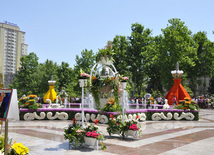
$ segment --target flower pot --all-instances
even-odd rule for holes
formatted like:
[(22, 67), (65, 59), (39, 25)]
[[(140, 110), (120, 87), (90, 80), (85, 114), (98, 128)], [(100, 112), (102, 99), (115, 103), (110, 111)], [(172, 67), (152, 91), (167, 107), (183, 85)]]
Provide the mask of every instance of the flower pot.
[(98, 144), (98, 140), (95, 138), (88, 137), (84, 137), (85, 143), (83, 144), (88, 145), (96, 146)]
[(105, 86), (99, 90), (102, 91), (100, 92), (106, 93), (111, 91), (112, 89), (112, 87), (108, 85), (106, 86)]
[(121, 87), (122, 89), (126, 89), (127, 82), (121, 82)]
[(80, 87), (82, 87), (86, 86), (87, 82), (87, 79), (79, 79), (79, 83)]
[(107, 57), (101, 57), (100, 61), (97, 63), (99, 63), (103, 65), (109, 65), (113, 62)]
[(136, 130), (135, 131), (133, 130), (129, 130), (125, 132), (125, 134), (128, 138), (128, 136), (137, 137), (138, 139), (138, 132), (140, 131)]

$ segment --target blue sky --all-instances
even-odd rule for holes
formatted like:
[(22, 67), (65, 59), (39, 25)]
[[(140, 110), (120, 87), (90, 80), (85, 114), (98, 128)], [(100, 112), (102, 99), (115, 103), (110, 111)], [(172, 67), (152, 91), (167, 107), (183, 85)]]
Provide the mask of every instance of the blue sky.
[(48, 59), (61, 64), (62, 61), (69, 63), (72, 68), (75, 64), (76, 55), (80, 55), (82, 50), (86, 49), (91, 50), (95, 53), (97, 52), (98, 48), (103, 48), (106, 44), (108, 40), (112, 40), (117, 35), (130, 36), (131, 32), (131, 24), (138, 22), (147, 28), (151, 28), (153, 36), (161, 34), (161, 29), (166, 28), (169, 19), (174, 18), (180, 18), (193, 33), (200, 31), (206, 31), (209, 40), (214, 41), (214, 34), (211, 32), (214, 31), (214, 8), (213, 10), (214, 0), (146, 0), (65, 0), (1, 0), (0, 18), (0, 22), (7, 21), (17, 24), (21, 30), (26, 32), (26, 42), (28, 45), (28, 52), (34, 52), (39, 58), (39, 62), (43, 63)]

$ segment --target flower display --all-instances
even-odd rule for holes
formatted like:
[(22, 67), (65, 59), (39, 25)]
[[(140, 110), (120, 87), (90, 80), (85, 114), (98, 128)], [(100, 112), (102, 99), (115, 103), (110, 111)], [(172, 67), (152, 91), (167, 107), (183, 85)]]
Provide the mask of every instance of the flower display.
[(15, 143), (11, 146), (11, 150), (10, 154), (13, 155), (13, 154), (16, 155), (25, 155), (29, 153), (29, 149), (21, 143), (19, 143), (13, 142)]
[(111, 115), (109, 121), (107, 129), (107, 131), (111, 137), (111, 134), (119, 134), (123, 136), (121, 137), (125, 137), (127, 136), (126, 134), (128, 130), (137, 131), (138, 131), (139, 134), (141, 132), (140, 128), (142, 127), (138, 124), (138, 121), (131, 120), (127, 120), (127, 118), (123, 124), (122, 121), (122, 117), (120, 114), (117, 118), (113, 118), (113, 115)]
[(69, 140), (69, 143), (72, 143), (74, 147), (76, 147), (80, 146), (85, 142), (84, 137), (96, 138), (96, 139), (100, 141), (101, 149), (105, 150), (106, 148), (106, 147), (103, 143), (104, 137), (102, 133), (98, 131), (98, 127), (96, 127), (92, 125), (91, 124), (86, 127), (82, 129), (81, 130), (81, 126), (73, 120), (73, 124), (70, 124), (69, 127), (64, 129), (64, 138)]
[(23, 97), (19, 99), (19, 104), (18, 102), (19, 107), (31, 109), (29, 110), (37, 110), (38, 108), (42, 108), (42, 106), (39, 102), (38, 104), (37, 97), (37, 95), (30, 95), (27, 97)]
[(195, 103), (192, 99), (191, 101), (191, 98), (187, 97), (185, 97), (184, 100), (180, 100), (179, 103), (179, 105), (177, 105), (173, 108), (175, 109), (190, 110), (199, 110), (200, 109), (198, 105), (196, 104)]
[(130, 130), (135, 130), (133, 131), (139, 130), (138, 126), (135, 124), (131, 124), (129, 127)]
[(108, 99), (108, 100), (106, 104), (104, 106), (102, 110), (102, 111), (109, 112), (113, 112), (122, 111), (122, 109), (121, 105), (117, 104), (116, 103), (115, 98), (113, 97), (109, 98)]
[[(116, 104), (119, 104), (119, 96), (118, 92), (119, 86), (119, 82), (117, 77), (107, 77), (109, 76), (102, 78), (98, 75), (94, 76), (93, 74), (92, 76), (90, 85), (90, 89), (93, 97), (94, 97), (97, 110), (98, 109), (100, 109), (100, 96), (102, 91), (105, 92), (103, 91), (107, 92), (112, 90), (113, 88), (113, 93), (115, 100)], [(108, 90), (106, 89), (107, 87), (108, 89)]]
[(112, 42), (110, 41), (108, 41), (107, 46), (104, 47), (106, 48), (98, 49), (99, 50), (97, 54), (96, 55), (96, 62), (102, 61), (100, 60), (103, 58), (106, 60), (112, 61), (113, 60), (112, 55), (113, 57), (114, 53), (112, 49)]
[(86, 79), (90, 77), (90, 75), (86, 73), (81, 73), (80, 75), (80, 79)]
[(90, 131), (86, 133), (87, 138), (88, 137), (97, 138), (99, 136), (99, 132), (98, 134), (95, 130), (92, 132), (90, 132)]
[[(29, 151), (28, 147), (25, 146), (21, 143), (16, 143), (16, 140), (13, 145), (12, 143), (12, 139), (10, 139), (12, 138), (8, 139), (8, 143), (7, 147), (8, 151), (7, 151), (9, 155), (25, 155), (29, 153)], [(5, 136), (3, 135), (1, 135), (0, 138), (0, 152), (1, 150), (0, 154), (5, 152), (4, 148), (5, 142), (4, 144), (5, 140)]]
[(123, 82), (127, 82), (128, 81), (128, 77), (126, 77), (120, 76), (120, 81)]

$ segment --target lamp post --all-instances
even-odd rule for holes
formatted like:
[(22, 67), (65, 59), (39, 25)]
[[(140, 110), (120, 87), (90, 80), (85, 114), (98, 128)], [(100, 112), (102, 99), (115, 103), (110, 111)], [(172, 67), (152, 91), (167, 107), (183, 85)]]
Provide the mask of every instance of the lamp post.
[(82, 89), (82, 101), (81, 105), (82, 111), (82, 128), (84, 128), (84, 87), (87, 83), (87, 79), (79, 79), (79, 84)]
[(125, 107), (124, 98), (124, 92), (126, 88), (127, 82), (121, 82), (121, 87), (123, 91), (123, 95), (122, 98), (123, 102), (121, 103), (123, 103), (122, 108), (123, 106), (122, 111), (122, 123), (124, 123)]

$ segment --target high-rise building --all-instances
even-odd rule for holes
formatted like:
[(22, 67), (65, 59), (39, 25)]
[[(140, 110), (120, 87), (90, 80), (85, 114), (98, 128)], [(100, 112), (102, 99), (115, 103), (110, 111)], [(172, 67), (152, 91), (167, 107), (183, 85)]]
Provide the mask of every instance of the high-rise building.
[(20, 58), (28, 53), (28, 46), (29, 45), (25, 44), (25, 32), (21, 31), (19, 27), (15, 24), (5, 21), (4, 23), (0, 23), (0, 75), (4, 76), (3, 77), (3, 80), (4, 88), (8, 88), (9, 84), (11, 83), (15, 76), (15, 75), (19, 69), (20, 65)]

